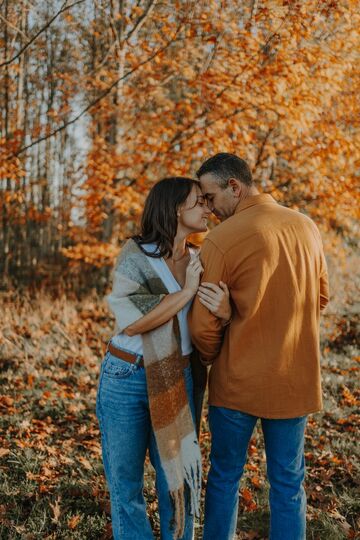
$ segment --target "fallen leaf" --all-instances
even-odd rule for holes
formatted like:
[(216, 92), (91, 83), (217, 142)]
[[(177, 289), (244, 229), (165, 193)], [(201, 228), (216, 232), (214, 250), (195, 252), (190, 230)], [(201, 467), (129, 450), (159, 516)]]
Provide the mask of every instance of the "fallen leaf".
[(258, 488), (262, 487), (261, 486), (261, 481), (259, 477), (257, 476), (255, 476), (251, 478), (251, 481), (254, 486)]
[(0, 396), (0, 405), (4, 405), (5, 407), (9, 407), (13, 405), (14, 401), (14, 399), (13, 398), (9, 396), (3, 395), (4, 396)]
[(71, 529), (75, 529), (77, 526), (80, 520), (80, 515), (75, 515), (69, 520), (68, 521), (68, 527)]
[(90, 470), (93, 468), (91, 464), (88, 460), (88, 459), (82, 456), (81, 456), (77, 458), (79, 462), (83, 465), (85, 469)]
[(55, 523), (58, 523), (61, 513), (59, 501), (61, 500), (58, 498), (57, 497), (54, 504), (50, 503), (49, 504), (52, 509), (53, 513), (53, 518), (50, 519)]

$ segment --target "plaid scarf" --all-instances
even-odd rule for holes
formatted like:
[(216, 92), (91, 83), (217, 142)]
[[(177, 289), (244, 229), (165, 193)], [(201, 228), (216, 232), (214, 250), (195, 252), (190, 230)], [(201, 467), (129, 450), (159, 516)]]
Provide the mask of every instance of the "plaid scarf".
[[(190, 493), (191, 514), (199, 515), (201, 479), (201, 457), (193, 420), (187, 396), (183, 369), (179, 327), (176, 316), (164, 324), (142, 335), (144, 363), (146, 375), (151, 420), (162, 466), (164, 470), (174, 508), (174, 539), (183, 537), (185, 522), (185, 487)], [(129, 240), (124, 246), (116, 263), (112, 293), (109, 303), (115, 314), (120, 332), (156, 307), (169, 292), (143, 252), (133, 240)]]

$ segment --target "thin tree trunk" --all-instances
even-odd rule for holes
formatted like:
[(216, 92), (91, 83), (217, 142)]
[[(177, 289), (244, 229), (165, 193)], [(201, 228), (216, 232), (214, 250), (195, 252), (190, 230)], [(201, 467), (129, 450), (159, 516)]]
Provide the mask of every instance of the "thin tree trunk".
[[(3, 245), (3, 259), (4, 263), (3, 270), (4, 280), (7, 284), (9, 280), (10, 245), (10, 234), (11, 226), (10, 222), (11, 210), (9, 202), (5, 199), (3, 206), (3, 235), (4, 240)], [(5, 67), (4, 82), (4, 134), (7, 142), (9, 138), (9, 109), (10, 105), (9, 100), (9, 71), (8, 66)], [(4, 24), (4, 53), (6, 59), (8, 57), (9, 45), (8, 25)], [(6, 178), (6, 194), (11, 194), (11, 182), (9, 177)], [(8, 0), (5, 0), (4, 12), (6, 21), (8, 18)]]

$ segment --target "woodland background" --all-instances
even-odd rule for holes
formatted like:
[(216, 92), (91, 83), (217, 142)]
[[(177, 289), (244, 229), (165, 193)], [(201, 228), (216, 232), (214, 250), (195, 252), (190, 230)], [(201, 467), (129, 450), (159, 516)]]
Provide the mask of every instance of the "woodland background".
[[(322, 322), (322, 343), (325, 409), (310, 420), (306, 443), (309, 539), (359, 538), (359, 458), (357, 450), (359, 350), (357, 346), (359, 265), (357, 256), (360, 161), (360, 4), (358, 0), (73, 0), (0, 0), (0, 298), (2, 309), (0, 323), (0, 400), (2, 435), (0, 450), (0, 537), (6, 539), (111, 539), (109, 504), (101, 464), (99, 435), (94, 410), (97, 377), (102, 354), (114, 324), (102, 297), (111, 283), (111, 268), (125, 238), (136, 231), (145, 196), (153, 183), (165, 175), (193, 175), (203, 160), (219, 151), (233, 152), (250, 162), (258, 187), (282, 203), (309, 215), (321, 229), (329, 266), (332, 298)], [(241, 488), (239, 539), (268, 538), (263, 439), (254, 435), (250, 448), (250, 458)], [(149, 515), (157, 531), (158, 522), (151, 467), (147, 468), (145, 489), (149, 500)], [(205, 410), (201, 443), (206, 471), (209, 442)]]

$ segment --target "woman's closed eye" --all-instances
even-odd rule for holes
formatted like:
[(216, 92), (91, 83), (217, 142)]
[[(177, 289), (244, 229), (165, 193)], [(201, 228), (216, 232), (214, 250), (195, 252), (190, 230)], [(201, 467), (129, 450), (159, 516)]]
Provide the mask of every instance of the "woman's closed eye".
[(197, 200), (197, 206), (198, 204), (201, 208), (202, 207), (206, 205), (206, 200), (202, 197), (198, 197)]

